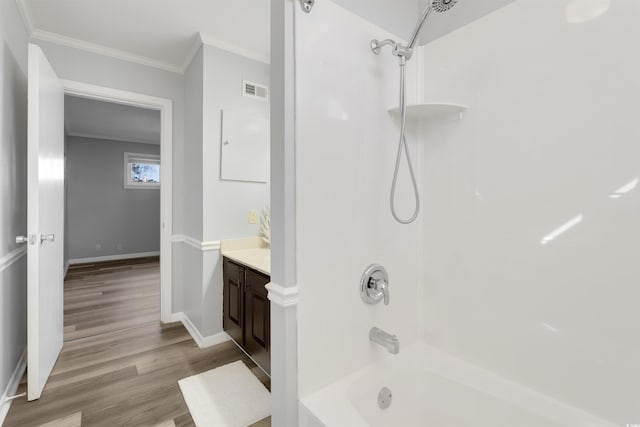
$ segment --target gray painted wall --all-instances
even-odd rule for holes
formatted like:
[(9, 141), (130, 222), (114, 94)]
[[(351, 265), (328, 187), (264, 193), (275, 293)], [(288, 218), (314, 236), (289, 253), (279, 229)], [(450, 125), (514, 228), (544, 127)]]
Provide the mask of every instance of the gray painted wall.
[[(0, 0), (0, 32), (2, 40), (0, 47), (0, 186), (2, 200), (0, 207), (0, 260), (18, 248), (15, 242), (15, 235), (26, 234), (26, 149), (27, 127), (27, 34), (14, 1), (8, 0)], [(26, 256), (23, 256), (14, 263), (5, 267), (0, 267), (0, 397), (5, 391), (12, 373), (15, 369), (26, 345)]]
[(268, 86), (270, 85), (270, 65), (209, 46), (204, 46), (204, 60), (203, 111), (204, 117), (203, 140), (203, 208), (205, 221), (203, 227), (203, 235), (205, 241), (256, 236), (260, 230), (258, 224), (248, 224), (249, 209), (259, 210), (269, 203), (269, 186), (265, 183), (220, 181), (220, 109), (238, 110), (253, 103), (261, 103), (265, 101), (248, 98), (242, 95), (242, 81), (246, 80)]
[(184, 77), (180, 74), (169, 72), (146, 66), (43, 41), (35, 41), (43, 50), (49, 61), (60, 78), (70, 80), (169, 99), (173, 101), (173, 194), (174, 201), (173, 218), (173, 234), (181, 234), (183, 224), (182, 181), (184, 121)]
[[(203, 209), (204, 215), (203, 234), (205, 242), (255, 236), (259, 235), (259, 224), (248, 224), (249, 209), (259, 211), (269, 203), (269, 186), (265, 183), (237, 182), (220, 180), (220, 134), (221, 130), (220, 109), (238, 110), (253, 103), (265, 102), (242, 96), (242, 81), (246, 80), (270, 87), (270, 65), (209, 46), (204, 46), (204, 58), (203, 111), (204, 117), (203, 140)], [(222, 332), (222, 260), (219, 251), (204, 252), (203, 267), (203, 335), (207, 336)]]
[[(264, 183), (220, 181), (220, 109), (237, 109), (247, 102), (260, 102), (242, 96), (242, 81), (246, 80), (270, 86), (270, 69), (269, 65), (209, 46), (203, 46), (193, 60), (185, 75), (185, 152), (185, 186), (184, 190), (185, 212), (185, 235), (201, 241), (217, 241), (258, 235), (260, 225), (248, 223), (249, 210), (253, 209), (259, 211), (269, 203), (269, 185)], [(182, 310), (204, 337), (222, 332), (222, 270), (219, 250), (202, 251), (182, 243), (180, 254), (184, 268), (183, 277)]]
[[(203, 174), (202, 148), (203, 136), (203, 49), (201, 48), (186, 71), (185, 76), (185, 143), (184, 147), (185, 175), (184, 202), (189, 208), (185, 210), (185, 219), (184, 234), (197, 240), (202, 240), (203, 218), (202, 200)], [(183, 311), (198, 330), (202, 330), (202, 251), (182, 243), (179, 250), (183, 260), (183, 277), (179, 278), (183, 285), (183, 291), (181, 297)]]
[(203, 234), (203, 211), (202, 207), (203, 170), (202, 154), (203, 148), (203, 49), (201, 48), (196, 55), (185, 73), (185, 125), (184, 158), (185, 163), (184, 178), (185, 183), (184, 194), (184, 204), (190, 208), (185, 210), (184, 216), (185, 220), (184, 229), (184, 234), (198, 240), (202, 240)]
[[(67, 208), (68, 222), (67, 237), (70, 260), (106, 256), (160, 251), (160, 189), (124, 189), (124, 153), (127, 152), (159, 155), (160, 147), (155, 145), (101, 140), (77, 137), (67, 137)], [(96, 250), (96, 244), (101, 244), (101, 251)], [(122, 250), (117, 249), (118, 244), (122, 244)]]
[[(169, 72), (76, 49), (46, 42), (38, 41), (41, 47), (60, 78), (170, 99), (173, 101), (173, 234), (182, 234), (185, 221), (183, 215), (184, 210), (183, 191), (185, 187), (183, 166), (184, 108), (185, 95), (183, 75)], [(181, 312), (180, 302), (182, 293), (181, 274), (182, 270), (180, 253), (173, 256), (172, 264), (173, 284), (172, 294), (173, 312)], [(174, 249), (179, 245), (173, 244)]]

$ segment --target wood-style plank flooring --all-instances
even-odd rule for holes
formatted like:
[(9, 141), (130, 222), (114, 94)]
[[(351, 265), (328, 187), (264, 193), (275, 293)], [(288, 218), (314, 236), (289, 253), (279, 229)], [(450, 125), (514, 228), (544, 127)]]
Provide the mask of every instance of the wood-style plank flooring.
[[(63, 349), (41, 398), (37, 401), (29, 402), (23, 397), (14, 401), (5, 422), (5, 426), (73, 427), (82, 426), (144, 426), (181, 427), (194, 425), (178, 386), (177, 380), (239, 360), (243, 361), (266, 386), (270, 386), (269, 378), (241, 351), (231, 342), (200, 350), (180, 323), (162, 325), (159, 321), (159, 263), (157, 258), (71, 266), (65, 281), (65, 341)], [(22, 381), (18, 393), (26, 392), (26, 376)], [(270, 426), (270, 421), (266, 419), (255, 425)]]

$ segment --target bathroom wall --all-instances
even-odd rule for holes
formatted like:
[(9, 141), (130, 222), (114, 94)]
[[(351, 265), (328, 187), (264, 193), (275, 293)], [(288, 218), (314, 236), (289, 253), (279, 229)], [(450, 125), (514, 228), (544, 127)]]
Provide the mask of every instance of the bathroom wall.
[[(298, 330), (299, 396), (303, 398), (341, 377), (358, 369), (384, 354), (386, 350), (370, 342), (368, 336), (371, 327), (376, 326), (398, 335), (402, 348), (419, 339), (419, 318), (416, 298), (417, 278), (417, 251), (421, 224), (399, 225), (391, 216), (388, 203), (399, 129), (386, 110), (398, 103), (398, 60), (389, 54), (374, 56), (368, 48), (371, 38), (390, 38), (391, 34), (329, 0), (317, 2), (311, 14), (305, 14), (296, 7), (296, 119), (297, 277), (299, 289)], [(389, 271), (391, 305), (367, 305), (361, 300), (359, 289), (361, 276), (367, 266), (379, 262)], [(407, 176), (402, 174), (398, 190), (399, 210), (403, 216), (410, 216), (413, 205), (412, 190)], [(410, 144), (415, 163), (418, 154), (416, 144)]]
[(225, 335), (218, 336), (222, 331), (222, 270), (219, 244), (220, 240), (256, 236), (259, 232), (259, 224), (249, 224), (249, 210), (259, 211), (269, 203), (269, 186), (265, 183), (226, 181), (220, 179), (221, 109), (240, 109), (248, 103), (265, 102), (244, 97), (242, 90), (243, 79), (269, 86), (270, 65), (210, 46), (203, 44), (185, 73), (185, 95), (187, 102), (185, 113), (185, 182), (195, 183), (184, 186), (185, 201), (188, 207), (185, 211), (185, 239), (180, 246), (179, 252), (183, 265), (183, 278), (182, 309), (202, 338), (214, 337), (212, 343)]
[[(190, 184), (184, 186), (184, 203), (190, 208), (185, 210), (184, 234), (197, 242), (202, 241), (203, 217), (203, 199), (202, 195), (203, 181), (203, 164), (202, 160), (203, 142), (203, 49), (200, 48), (185, 73), (184, 79), (185, 91), (185, 132), (184, 153), (185, 169), (184, 182)], [(202, 252), (200, 248), (190, 245), (183, 241), (174, 243), (173, 248), (181, 260), (182, 274), (178, 279), (182, 285), (182, 292), (180, 296), (180, 309), (190, 320), (196, 328), (202, 329)]]
[[(269, 185), (265, 183), (226, 181), (220, 180), (221, 154), (221, 128), (220, 111), (242, 111), (257, 102), (268, 110), (268, 101), (254, 99), (243, 96), (243, 80), (270, 87), (270, 65), (220, 49), (214, 46), (204, 45), (203, 74), (203, 161), (203, 208), (204, 216), (203, 233), (205, 241), (217, 241), (255, 236), (259, 235), (259, 223), (249, 224), (249, 211), (254, 210), (259, 212), (269, 204)], [(203, 254), (203, 332), (205, 336), (222, 332), (222, 258), (218, 247)], [(270, 160), (265, 158), (264, 163)]]
[(8, 407), (4, 400), (5, 394), (12, 394), (15, 390), (7, 387), (16, 386), (22, 373), (18, 368), (26, 346), (26, 246), (15, 244), (15, 236), (26, 234), (26, 213), (27, 97), (27, 33), (14, 1), (2, 0), (0, 5), (0, 186), (2, 201), (0, 205), (0, 425)]
[[(270, 65), (211, 46), (205, 45), (203, 64), (204, 70), (203, 93), (203, 175), (203, 207), (206, 219), (203, 226), (204, 240), (220, 240), (234, 238), (256, 236), (259, 232), (259, 224), (250, 224), (248, 220), (249, 210), (253, 209), (259, 211), (269, 203), (269, 185), (265, 183), (230, 181), (220, 179), (221, 110), (232, 111), (251, 110), (256, 103), (268, 111), (268, 102), (243, 96), (243, 80), (270, 87)], [(263, 160), (268, 164), (268, 159)]]
[(640, 265), (636, 259), (640, 249), (640, 191), (640, 128), (637, 104), (640, 93), (640, 61), (637, 54), (640, 43), (640, 2), (611, 0), (609, 10), (598, 17), (598, 8), (610, 2), (520, 0), (425, 46), (425, 100), (469, 103), (470, 109), (460, 117), (447, 117), (424, 122), (424, 248), (422, 285), (426, 341), (472, 363), (620, 425), (640, 423), (640, 354), (638, 313)]

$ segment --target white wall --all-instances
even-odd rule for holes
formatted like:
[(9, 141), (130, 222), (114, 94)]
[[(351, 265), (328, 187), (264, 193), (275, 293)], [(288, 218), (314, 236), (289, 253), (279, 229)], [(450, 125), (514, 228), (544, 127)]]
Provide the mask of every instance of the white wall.
[[(26, 163), (27, 95), (27, 34), (14, 1), (2, 0), (0, 4), (0, 31), (1, 37), (0, 54), (0, 188), (2, 201), (0, 205), (0, 398), (5, 392), (12, 374), (26, 345), (26, 256), (15, 243), (15, 236), (26, 234)], [(0, 402), (0, 417), (2, 412), (4, 402)]]
[[(471, 109), (460, 119), (441, 120), (425, 123), (424, 196), (425, 200), (424, 319), (427, 341), (476, 365), (484, 367), (541, 392), (624, 426), (640, 421), (640, 355), (638, 310), (640, 266), (636, 259), (640, 249), (640, 194), (635, 185), (640, 174), (640, 130), (637, 101), (640, 96), (640, 61), (637, 54), (640, 44), (640, 2), (613, 0), (609, 11), (598, 19), (580, 24), (566, 23), (567, 2), (552, 0), (520, 0), (426, 46), (425, 99), (470, 103)], [(587, 5), (591, 2), (571, 2), (574, 6)]]
[[(398, 101), (398, 62), (390, 55), (374, 56), (367, 47), (371, 38), (391, 36), (382, 29), (327, 0), (317, 3), (311, 15), (300, 15), (296, 27), (296, 104), (297, 134), (296, 138), (297, 258), (297, 276), (300, 293), (298, 310), (299, 394), (301, 398), (371, 362), (387, 350), (370, 342), (368, 336), (371, 327), (376, 326), (399, 336), (401, 348), (419, 339), (419, 317), (416, 299), (417, 283), (417, 254), (420, 224), (400, 225), (391, 216), (388, 203), (399, 130), (386, 111)], [(359, 281), (366, 267), (375, 262), (385, 265), (390, 275), (390, 305), (366, 305), (359, 295)], [(413, 208), (412, 190), (407, 175), (402, 174), (398, 189), (399, 209), (404, 216)], [(409, 142), (416, 166), (417, 146)]]
[[(173, 100), (173, 234), (182, 235), (185, 222), (183, 191), (185, 187), (183, 166), (184, 108), (184, 76), (177, 74), (76, 49), (46, 42), (38, 41), (49, 61), (60, 78), (149, 95)], [(173, 312), (181, 311), (180, 298), (182, 291), (182, 280), (173, 280)], [(182, 271), (179, 253), (172, 261), (173, 270)]]
[[(68, 223), (66, 233), (70, 259), (77, 260), (96, 257), (156, 252), (160, 251), (160, 189), (124, 189), (124, 152), (160, 155), (159, 145), (112, 141), (80, 137), (67, 137), (66, 149), (67, 169), (67, 187), (66, 208)], [(97, 244), (102, 245), (100, 250), (95, 249)]]

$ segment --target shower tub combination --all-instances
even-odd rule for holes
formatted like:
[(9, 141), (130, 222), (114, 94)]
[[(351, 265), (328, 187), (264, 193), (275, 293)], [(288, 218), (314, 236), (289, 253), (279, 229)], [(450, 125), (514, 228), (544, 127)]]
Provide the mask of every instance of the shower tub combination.
[[(496, 310), (492, 296), (501, 304), (510, 305), (503, 294), (491, 294), (498, 289), (514, 293), (518, 283), (507, 273), (475, 266), (472, 257), (484, 250), (487, 242), (458, 238), (462, 242), (477, 244), (478, 251), (461, 252), (449, 247), (452, 269), (463, 269), (439, 278), (441, 286), (433, 292), (436, 297), (449, 298), (444, 304), (456, 301), (467, 303), (465, 307), (455, 307), (458, 311), (473, 310), (466, 321), (469, 326), (502, 328), (510, 319), (497, 315), (505, 312), (508, 316), (523, 306), (528, 316), (515, 319), (513, 328), (506, 326), (504, 342), (477, 339), (478, 345), (495, 346), (497, 360), (492, 360), (492, 354), (484, 355), (484, 365), (469, 363), (483, 355), (473, 351), (471, 355), (455, 348), (455, 337), (460, 341), (460, 327), (454, 318), (446, 317), (440, 323), (450, 325), (453, 345), (447, 345), (447, 331), (439, 331), (440, 337), (428, 337), (435, 343), (441, 343), (457, 357), (424, 341), (426, 331), (412, 331), (422, 313), (414, 313), (415, 291), (409, 284), (422, 281), (419, 273), (416, 277), (407, 273), (423, 268), (402, 252), (418, 243), (405, 233), (419, 233), (421, 223), (410, 225), (419, 219), (420, 193), (407, 140), (407, 95), (415, 92), (424, 97), (424, 87), (412, 91), (409, 66), (420, 31), (431, 12), (448, 12), (459, 0), (432, 0), (420, 19), (408, 43), (387, 38), (370, 40), (382, 32), (372, 24), (328, 1), (316, 5), (319, 16), (307, 15), (297, 28), (298, 86), (303, 89), (297, 93), (298, 138), (305, 141), (297, 147), (297, 162), (306, 173), (297, 175), (298, 195), (298, 241), (299, 255), (297, 261), (300, 289), (299, 318), (299, 386), (302, 391), (299, 408), (300, 425), (304, 427), (366, 427), (470, 427), (612, 427), (624, 425), (614, 423), (612, 413), (625, 409), (631, 419), (637, 410), (632, 399), (619, 392), (622, 402), (615, 405), (599, 405), (611, 388), (592, 386), (582, 378), (602, 366), (588, 364), (589, 358), (573, 350), (589, 348), (589, 352), (604, 354), (598, 363), (611, 355), (605, 351), (609, 341), (583, 342), (581, 336), (595, 337), (574, 324), (580, 319), (592, 320), (592, 313), (578, 310), (576, 320), (562, 318), (572, 307), (561, 310), (551, 301), (537, 299), (546, 289), (549, 294), (567, 298), (570, 279), (575, 275), (553, 265), (548, 268), (566, 280), (535, 283), (542, 290), (536, 293), (524, 287), (522, 295), (508, 293), (505, 297), (529, 297), (536, 306), (514, 301), (509, 310), (499, 309), (493, 319), (482, 311)], [(473, 171), (459, 178), (448, 177), (450, 188), (468, 191), (465, 180), (483, 183), (497, 200), (495, 206), (504, 207), (511, 195), (521, 189), (493, 183), (498, 179), (489, 172), (495, 167), (479, 150), (462, 144), (445, 152), (440, 141), (429, 141), (431, 150), (453, 164), (460, 158), (460, 163), (452, 167), (458, 174), (466, 164)], [(482, 55), (471, 57), (473, 79), (464, 83), (474, 89), (482, 83), (483, 108), (502, 112), (508, 99), (509, 82), (499, 85), (505, 67), (496, 71), (498, 77), (477, 70), (488, 66), (489, 61)], [(496, 235), (509, 234), (507, 243), (519, 243), (520, 258), (529, 259), (539, 253), (530, 251), (530, 230), (513, 223), (506, 232), (498, 221), (491, 223), (486, 219), (493, 211), (477, 189), (473, 200), (459, 198), (479, 219), (468, 215), (460, 218), (483, 225), (488, 223), (500, 230)], [(390, 303), (387, 275), (362, 282), (360, 289), (374, 294), (374, 304), (384, 298), (387, 308), (364, 308), (350, 287), (357, 275), (359, 266), (374, 259), (381, 261), (393, 273), (393, 284)], [(547, 8), (538, 10), (536, 1), (513, 3), (525, 12), (537, 11), (553, 24), (567, 46), (574, 46), (577, 29), (566, 29), (555, 3), (549, 0)], [(393, 121), (377, 110), (390, 107), (398, 92), (384, 77), (397, 69), (390, 67), (391, 60), (375, 59), (372, 54), (380, 55), (389, 49), (400, 66), (399, 120)], [(379, 189), (371, 190), (372, 182), (380, 183), (391, 173), (390, 215), (380, 215)], [(514, 141), (512, 135), (498, 135), (501, 145), (494, 142), (494, 133), (485, 130), (492, 142), (483, 141), (485, 149), (513, 150), (512, 144), (517, 141), (529, 150), (528, 140)], [(533, 362), (511, 347), (530, 345), (533, 350), (549, 345), (549, 352), (532, 351), (535, 368), (517, 371), (518, 363)], [(318, 217), (321, 205), (315, 194), (327, 191), (327, 199), (341, 208), (325, 217)], [(483, 308), (476, 311), (461, 295), (462, 284), (469, 286), (468, 300), (486, 290)], [(551, 314), (566, 322), (566, 332), (542, 322), (543, 329), (531, 329)], [(536, 87), (554, 94), (557, 89), (553, 84), (546, 85), (548, 69), (543, 67)], [(530, 193), (546, 202), (547, 190), (544, 181), (536, 187), (526, 180)], [(389, 137), (398, 142), (394, 168), (387, 167), (385, 162), (391, 149)], [(575, 241), (566, 240), (568, 260), (587, 238)], [(554, 351), (566, 358), (550, 366), (545, 358)], [(407, 163), (404, 184), (397, 186), (402, 164), (404, 154)], [(368, 214), (353, 217), (358, 223), (345, 220), (350, 209)], [(451, 278), (458, 279), (456, 291), (443, 293)], [(531, 44), (542, 58), (547, 58), (546, 45)], [(506, 360), (512, 363), (500, 371), (490, 371), (480, 366), (500, 366)], [(535, 374), (544, 368), (549, 373), (547, 381), (536, 381)], [(519, 40), (531, 41), (538, 31), (530, 28)], [(326, 177), (326, 167), (318, 168), (323, 162), (332, 162), (335, 172)], [(330, 223), (330, 227), (319, 232), (313, 218)], [(400, 334), (399, 343), (412, 343), (399, 351), (398, 338), (373, 326)], [(467, 140), (474, 137), (479, 120), (467, 128)], [(441, 66), (444, 71), (458, 72), (458, 62)], [(567, 387), (571, 375), (585, 387)], [(546, 366), (564, 371), (560, 381), (554, 381), (554, 371)], [(317, 265), (331, 266), (319, 279)], [(598, 321), (592, 329), (618, 326)], [(521, 46), (506, 45), (508, 54), (515, 54)], [(540, 254), (540, 265), (544, 267), (551, 257)], [(400, 210), (408, 214), (398, 215), (396, 203), (408, 201)], [(528, 166), (527, 159), (516, 158), (514, 164)], [(487, 87), (492, 84), (502, 91), (495, 95)], [(435, 129), (430, 135), (441, 136), (445, 132)], [(629, 192), (628, 185), (613, 196)], [(532, 132), (541, 128), (535, 123), (530, 123)], [(580, 113), (586, 118), (594, 115), (590, 111)], [(628, 390), (631, 381), (619, 383)], [(528, 106), (518, 98), (513, 104)], [(582, 362), (575, 370), (571, 365), (575, 361)], [(585, 259), (592, 254), (586, 245)], [(527, 272), (534, 277), (538, 271), (533, 269)], [(485, 117), (492, 120), (491, 113), (484, 111)], [(565, 64), (564, 72), (575, 69)], [(542, 354), (542, 361), (535, 360), (536, 354)], [(472, 266), (482, 275), (474, 276)], [(327, 307), (331, 307), (332, 315), (327, 317)], [(500, 217), (505, 211), (494, 208)], [(610, 416), (608, 421), (595, 415)], [(339, 257), (350, 262), (335, 262)], [(367, 93), (366, 102), (359, 99)], [(335, 150), (340, 150), (341, 156), (335, 156)], [(368, 345), (365, 337), (370, 329)], [(439, 216), (445, 218), (446, 208)], [(460, 39), (452, 40), (461, 46)], [(441, 194), (441, 200), (450, 201)], [(390, 216), (396, 221), (390, 225)], [(498, 37), (492, 33), (487, 38)]]
[[(533, 427), (615, 427), (616, 425), (558, 401), (458, 359), (424, 343), (417, 343), (403, 350), (397, 355), (382, 355), (380, 360), (303, 399), (300, 406), (300, 425), (308, 427), (336, 427), (340, 426), (359, 427), (500, 427), (504, 426)], [(391, 391), (391, 403), (385, 402), (381, 406), (380, 395), (384, 387)]]

